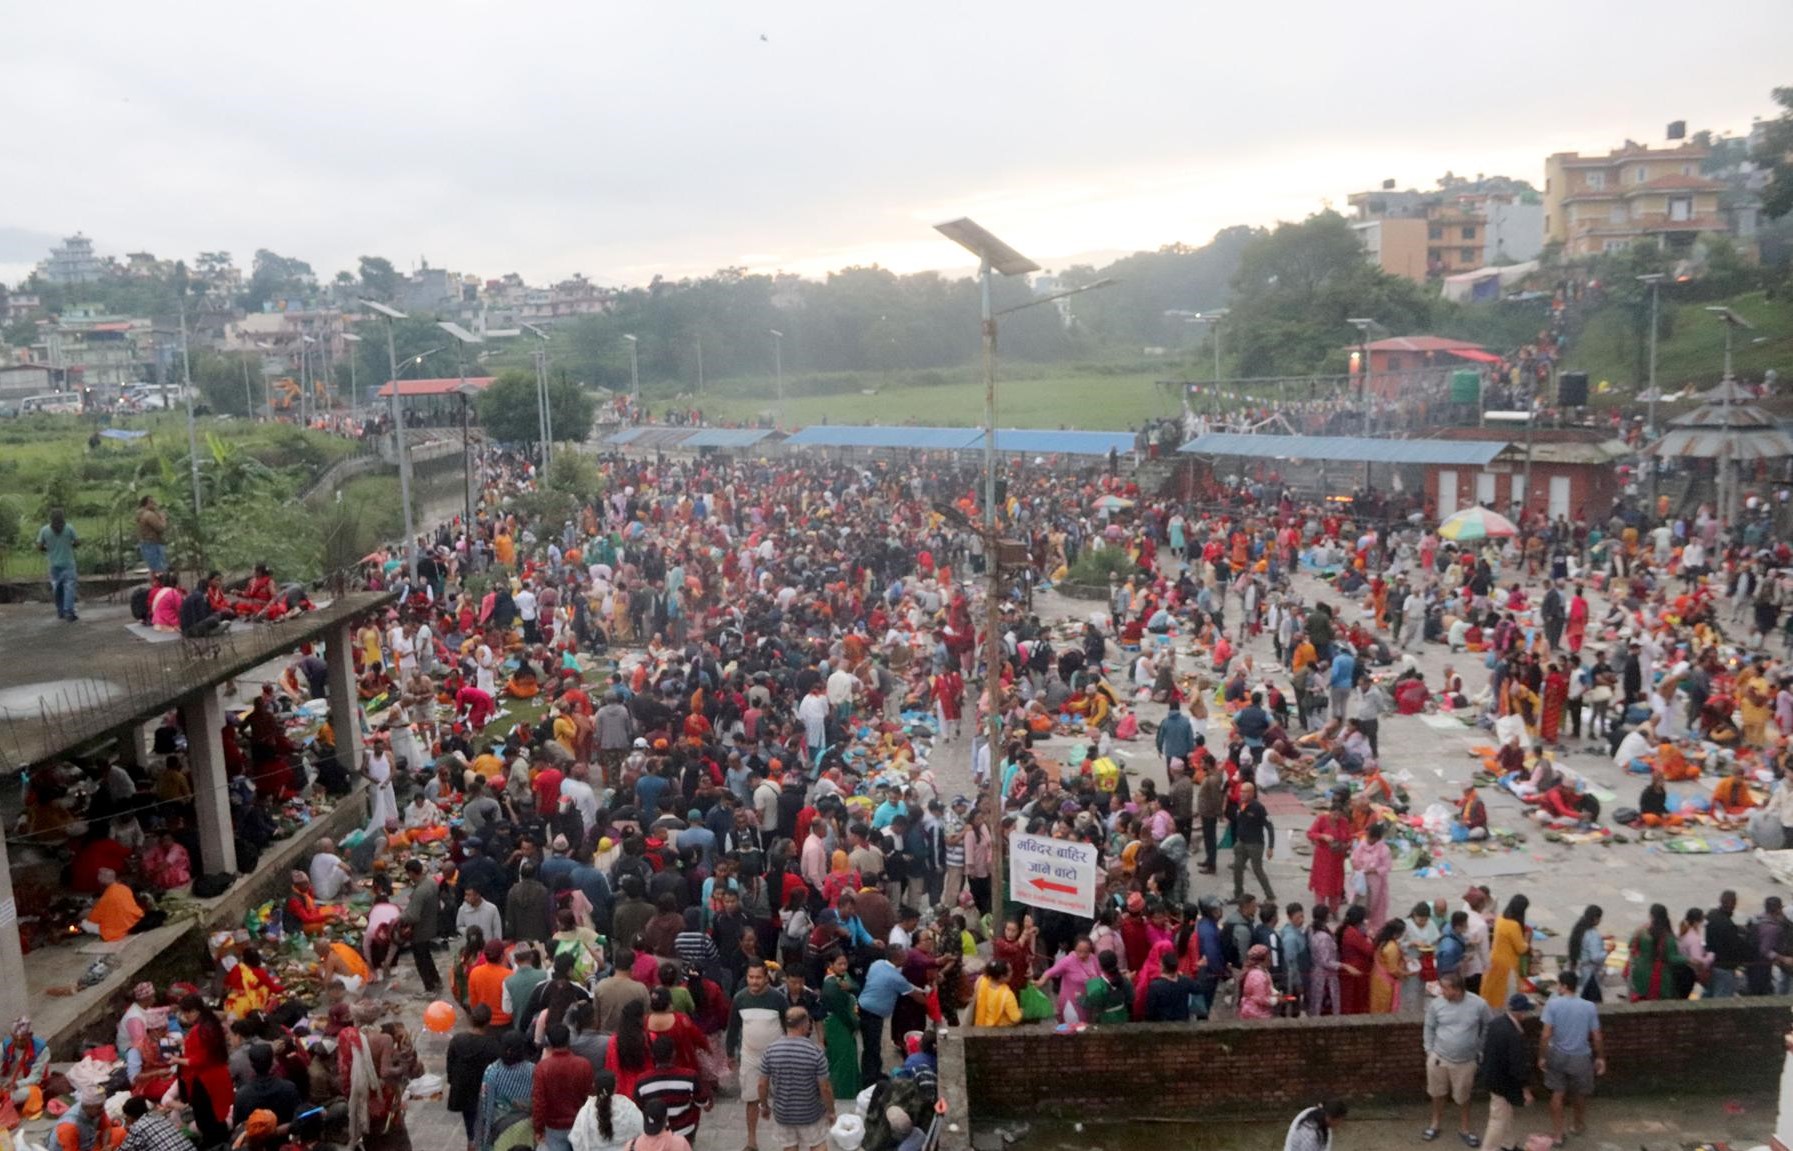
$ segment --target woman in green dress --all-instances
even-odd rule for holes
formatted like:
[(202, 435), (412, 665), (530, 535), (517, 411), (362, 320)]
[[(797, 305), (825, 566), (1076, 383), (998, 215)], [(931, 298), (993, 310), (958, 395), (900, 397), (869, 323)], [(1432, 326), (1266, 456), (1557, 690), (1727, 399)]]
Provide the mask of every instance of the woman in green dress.
[(848, 974), (849, 961), (845, 952), (837, 952), (829, 962), (820, 995), (827, 1014), (824, 1024), (824, 1042), (834, 1097), (838, 1100), (853, 1100), (861, 1089), (859, 1069), (857, 986)]
[(1083, 994), (1077, 1002), (1080, 1015), (1085, 1022), (1102, 1024), (1127, 1022), (1131, 1018), (1130, 1007), (1134, 998), (1134, 989), (1120, 970), (1118, 953), (1111, 950), (1098, 952), (1099, 976), (1088, 980)]

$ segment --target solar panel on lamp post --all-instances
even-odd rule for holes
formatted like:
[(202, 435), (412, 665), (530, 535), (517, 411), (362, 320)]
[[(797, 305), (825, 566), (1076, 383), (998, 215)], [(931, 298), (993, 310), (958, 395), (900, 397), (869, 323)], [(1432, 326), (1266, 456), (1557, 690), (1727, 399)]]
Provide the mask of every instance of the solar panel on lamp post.
[(406, 570), (409, 579), (414, 582), (416, 578), (416, 540), (410, 492), (410, 462), (406, 448), (400, 394), (401, 390), (395, 346), (394, 330), (396, 321), (407, 318), (406, 314), (386, 304), (360, 299), (361, 305), (385, 318), (389, 360), (390, 414), (394, 429), (394, 445), (399, 469), (401, 502), (405, 537)]

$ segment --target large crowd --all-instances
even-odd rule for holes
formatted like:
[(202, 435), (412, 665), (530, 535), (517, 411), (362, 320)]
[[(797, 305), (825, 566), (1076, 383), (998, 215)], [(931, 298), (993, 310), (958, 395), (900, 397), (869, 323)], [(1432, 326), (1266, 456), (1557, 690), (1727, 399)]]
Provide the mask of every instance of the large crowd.
[[(978, 475), (950, 461), (602, 459), (603, 496), (545, 520), (540, 477), (525, 457), (486, 455), (479, 515), (420, 537), (414, 577), (403, 548), (369, 557), (366, 584), (400, 592), (395, 608), (357, 628), (355, 668), (373, 734), (363, 763), (337, 763), (329, 731), (302, 752), (281, 727), (321, 691), (321, 661), (303, 653), (251, 709), (233, 766), (252, 812), (361, 776), (372, 800), (369, 822), (343, 843), (322, 842), (277, 909), (214, 948), (215, 970), (179, 988), (139, 987), (119, 1027), (111, 1077), (85, 1088), (55, 1131), (69, 1151), (116, 1144), (167, 1151), (183, 1115), (202, 1148), (237, 1134), (256, 1147), (332, 1139), (400, 1147), (423, 1069), (405, 1012), (455, 1033), (439, 1086), (473, 1150), (681, 1151), (724, 1096), (743, 1108), (748, 1146), (921, 1148), (936, 1118), (935, 1029), (941, 1025), (1090, 1027), (1206, 1018), (1423, 1012), (1436, 1137), (1447, 1100), (1459, 1105), (1464, 1142), (1507, 1148), (1533, 1062), (1543, 1061), (1558, 1140), (1575, 1130), (1602, 1063), (1597, 1002), (1784, 991), (1793, 968), (1793, 928), (1776, 899), (1747, 919), (1732, 894), (1677, 918), (1659, 904), (1614, 935), (1590, 906), (1558, 955), (1527, 924), (1527, 896), (1472, 886), (1460, 897), (1393, 907), (1391, 841), (1418, 818), (1379, 762), (1386, 715), (1448, 714), (1490, 730), (1483, 766), (1438, 831), (1459, 843), (1493, 835), (1481, 789), (1505, 788), (1550, 835), (1731, 829), (1775, 850), (1793, 833), (1793, 787), (1783, 784), (1793, 687), (1778, 657), (1793, 554), (1774, 529), (1774, 495), (1732, 525), (1627, 502), (1570, 520), (1520, 514), (1517, 536), (1455, 545), (1421, 518), (1370, 522), (1264, 483), (1237, 484), (1191, 505), (1140, 491), (1120, 469), (1025, 461), (1009, 469), (1000, 513), (1033, 571), (1000, 606), (1002, 663), (986, 668)], [(1101, 858), (1098, 898), (1087, 916), (1026, 907), (991, 885), (1004, 838), (1019, 831), (1088, 842)], [(92, 931), (164, 868), (183, 828), (153, 819), (138, 849), (103, 853)], [(1560, 752), (1585, 726), (1642, 785), (1637, 802), (1606, 813)], [(1061, 582), (1092, 552), (1104, 553), (1108, 595), (1071, 618), (1040, 618), (1026, 589)], [(0, 1060), (14, 1090), (44, 1086), (25, 1023)], [(1441, 649), (1490, 669), (1486, 688), (1423, 671), (1413, 654)], [(1279, 903), (1264, 863), (1292, 852), (1308, 859), (1307, 892)], [(1311, 796), (1312, 822), (1279, 828), (1263, 798), (1276, 790)], [(1545, 991), (1543, 1053), (1528, 1057), (1513, 1025)], [(1471, 1134), (1467, 1101), (1478, 1060), (1494, 1100), (1485, 1133)], [(1671, 799), (1668, 782), (1722, 774), (1709, 802)], [(1292, 1147), (1342, 1118), (1323, 1106), (1290, 1131)], [(1122, 764), (1126, 748), (1162, 761), (1164, 784)], [(992, 677), (1001, 738), (982, 739)], [(114, 842), (101, 811), (77, 843)], [(113, 1117), (107, 1087), (141, 1100)]]

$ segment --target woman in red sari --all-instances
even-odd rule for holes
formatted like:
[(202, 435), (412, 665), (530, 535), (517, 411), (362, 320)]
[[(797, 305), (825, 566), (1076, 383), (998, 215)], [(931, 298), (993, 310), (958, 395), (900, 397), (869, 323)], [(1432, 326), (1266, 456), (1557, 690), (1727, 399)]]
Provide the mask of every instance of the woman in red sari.
[(1362, 906), (1354, 906), (1347, 910), (1337, 938), (1339, 950), (1340, 1015), (1368, 1014), (1369, 1009), (1371, 968), (1374, 964), (1374, 951), (1371, 939), (1365, 928), (1366, 912)]
[(1568, 701), (1569, 678), (1559, 661), (1552, 661), (1543, 682), (1542, 701), (1542, 711), (1539, 730), (1540, 737), (1545, 743), (1554, 744), (1558, 742), (1563, 718)]
[(178, 1065), (183, 1094), (192, 1106), (202, 1146), (216, 1146), (229, 1137), (229, 1118), (234, 1100), (234, 1087), (228, 1064), (228, 1054), (224, 1030), (218, 1018), (198, 994), (190, 994), (179, 1000), (178, 1011), (185, 1034), (182, 1053), (174, 1062)]
[(1589, 607), (1584, 594), (1583, 586), (1578, 584), (1574, 588), (1568, 607), (1565, 641), (1569, 651), (1573, 654), (1579, 656), (1585, 637), (1589, 614)]
[(1305, 834), (1313, 847), (1312, 865), (1308, 887), (1314, 896), (1315, 905), (1336, 910), (1343, 901), (1345, 892), (1345, 861), (1349, 854), (1354, 836), (1345, 797), (1338, 796), (1329, 811), (1317, 816)]

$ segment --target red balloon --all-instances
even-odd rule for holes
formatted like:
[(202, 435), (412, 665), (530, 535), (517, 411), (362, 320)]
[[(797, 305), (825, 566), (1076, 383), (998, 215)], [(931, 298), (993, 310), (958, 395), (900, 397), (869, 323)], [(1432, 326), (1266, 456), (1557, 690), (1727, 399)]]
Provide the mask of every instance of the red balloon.
[(456, 1007), (448, 1001), (437, 1000), (431, 1003), (424, 1011), (423, 1020), (427, 1029), (438, 1034), (448, 1033), (453, 1030), (456, 1018)]

